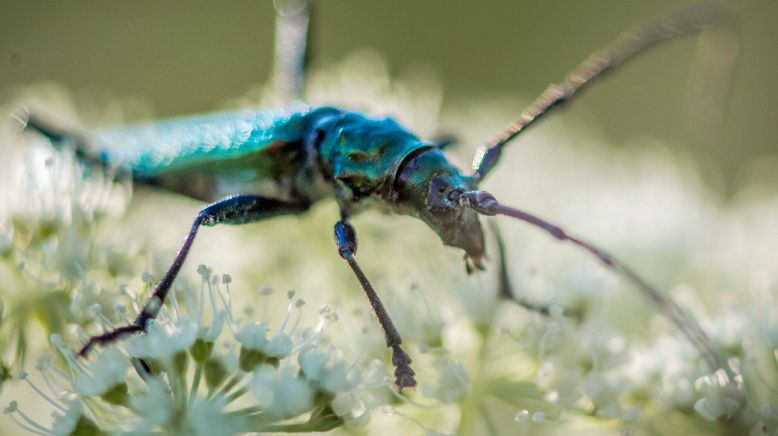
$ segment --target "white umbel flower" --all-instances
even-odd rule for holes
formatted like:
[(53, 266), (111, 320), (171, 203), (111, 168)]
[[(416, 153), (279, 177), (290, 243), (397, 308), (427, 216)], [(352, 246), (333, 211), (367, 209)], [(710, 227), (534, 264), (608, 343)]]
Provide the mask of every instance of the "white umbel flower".
[(176, 320), (149, 321), (146, 334), (132, 336), (125, 341), (125, 345), (131, 356), (158, 359), (169, 359), (192, 346), (198, 335), (199, 327), (197, 323), (187, 317)]
[(730, 379), (724, 371), (720, 369), (711, 375), (703, 377), (697, 380), (696, 385), (697, 389), (703, 393), (703, 397), (696, 401), (694, 405), (695, 410), (707, 419), (713, 421), (721, 418), (730, 419), (735, 416), (742, 404), (743, 394), (742, 388), (734, 381)]
[(250, 386), (253, 394), (257, 402), (257, 406), (273, 420), (281, 420), (296, 416), (311, 409), (313, 402), (314, 391), (308, 381), (303, 378), (297, 376), (297, 370), (291, 366), (285, 365), (277, 369), (268, 365), (262, 365), (254, 371)]
[(100, 396), (104, 394), (114, 387), (124, 383), (127, 370), (130, 365), (128, 358), (115, 346), (110, 346), (100, 352), (95, 359), (88, 363), (84, 371), (79, 373), (76, 377), (74, 385), (76, 392), (81, 395), (88, 396)]
[(129, 405), (135, 411), (138, 416), (142, 416), (145, 423), (150, 429), (156, 426), (163, 426), (169, 422), (173, 418), (174, 412), (174, 407), (169, 389), (161, 379), (154, 377), (148, 380), (147, 386), (145, 391), (132, 397)]
[(65, 394), (60, 400), (66, 405), (67, 409), (63, 412), (56, 410), (52, 414), (53, 419), (52, 432), (57, 435), (69, 435), (74, 434), (79, 421), (83, 415), (83, 405), (77, 396), (72, 394)]
[[(318, 325), (299, 328), (299, 312), (304, 305), (290, 293), (287, 316), (269, 339), (267, 323), (254, 322), (241, 326), (231, 318), (229, 301), (217, 287), (208, 307), (191, 302), (179, 307), (173, 298), (174, 310), (167, 311), (163, 309), (145, 333), (126, 338), (97, 351), (90, 362), (77, 358), (61, 336), (52, 334), (50, 342), (66, 363), (66, 372), (56, 368), (50, 359), (41, 359), (38, 366), (48, 386), (67, 392), (61, 401), (53, 400), (30, 381), (32, 388), (55, 408), (52, 429), (31, 421), (14, 402), (7, 409), (7, 415), (19, 418), (20, 426), (41, 433), (69, 434), (90, 431), (107, 433), (150, 432), (208, 435), (231, 434), (246, 432), (326, 431), (344, 424), (354, 425), (366, 423), (370, 417), (369, 409), (363, 401), (345, 402), (358, 391), (365, 390), (357, 367), (362, 361), (347, 364), (333, 345), (326, 352), (318, 351), (324, 330), (335, 318), (330, 310), (321, 311)], [(240, 362), (249, 351), (261, 354), (265, 360), (245, 370)], [(286, 329), (292, 311), (296, 315), (292, 328)], [(108, 322), (95, 307), (93, 317)], [(216, 341), (234, 345), (214, 347)], [(227, 361), (237, 362), (234, 368), (228, 369)], [(232, 328), (221, 328), (228, 319)], [(370, 406), (378, 406), (384, 403), (374, 402)]]
[(241, 328), (236, 335), (236, 339), (245, 349), (260, 352), (267, 356), (277, 358), (284, 358), (292, 351), (293, 343), (292, 339), (287, 335), (281, 332), (276, 333), (268, 340), (267, 335), (269, 329), (267, 325), (263, 323), (252, 323)]
[(326, 351), (321, 351), (314, 346), (310, 346), (300, 351), (298, 360), (301, 370), (305, 377), (309, 381), (319, 388), (331, 393), (336, 393), (342, 391), (349, 391), (355, 388), (362, 380), (362, 376), (360, 372), (341, 358), (336, 355), (335, 351), (332, 347)]
[(469, 378), (466, 370), (460, 362), (455, 362), (448, 358), (443, 358), (436, 359), (435, 366), (438, 370), (438, 378), (435, 384), (425, 386), (423, 391), (425, 396), (437, 399), (444, 403), (455, 403), (467, 394), (469, 383)]

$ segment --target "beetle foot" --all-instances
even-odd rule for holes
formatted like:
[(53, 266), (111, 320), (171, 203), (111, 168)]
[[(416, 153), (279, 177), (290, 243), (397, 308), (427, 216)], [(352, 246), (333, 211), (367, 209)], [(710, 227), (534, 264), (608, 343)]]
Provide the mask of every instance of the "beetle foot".
[(117, 328), (105, 333), (91, 337), (85, 345), (79, 350), (78, 355), (80, 357), (86, 357), (89, 352), (93, 347), (98, 345), (101, 346), (114, 342), (124, 336), (145, 331), (142, 327), (133, 324)]
[(396, 368), (394, 373), (395, 377), (395, 383), (401, 392), (403, 388), (410, 388), (415, 387), (417, 383), (414, 377), (415, 373), (410, 365), (412, 361), (406, 352), (398, 345), (393, 345), (392, 348), (393, 351), (392, 356), (392, 365)]

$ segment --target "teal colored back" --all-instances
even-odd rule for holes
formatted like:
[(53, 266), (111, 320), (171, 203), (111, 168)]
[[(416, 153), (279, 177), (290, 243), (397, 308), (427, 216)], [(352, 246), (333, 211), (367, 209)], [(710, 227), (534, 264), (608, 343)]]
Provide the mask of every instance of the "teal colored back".
[[(398, 125), (392, 118), (371, 118), (359, 113), (331, 107), (305, 108), (295, 110), (279, 111), (246, 111), (181, 118), (135, 126), (94, 131), (89, 138), (96, 158), (112, 166), (119, 166), (130, 170), (137, 181), (206, 201), (240, 193), (260, 194), (278, 198), (315, 200), (336, 190), (341, 200), (354, 203), (363, 197), (376, 194), (389, 200), (393, 194), (393, 180), (401, 163), (416, 150), (434, 147)], [(326, 188), (318, 181), (328, 182)]]
[(231, 160), (259, 151), (273, 142), (291, 142), (300, 141), (305, 133), (311, 110), (306, 108), (302, 110), (286, 111), (246, 111), (177, 118), (165, 121), (120, 128), (96, 130), (91, 134), (91, 139), (96, 148), (97, 157), (104, 162), (129, 168), (136, 177), (149, 177), (203, 163)]

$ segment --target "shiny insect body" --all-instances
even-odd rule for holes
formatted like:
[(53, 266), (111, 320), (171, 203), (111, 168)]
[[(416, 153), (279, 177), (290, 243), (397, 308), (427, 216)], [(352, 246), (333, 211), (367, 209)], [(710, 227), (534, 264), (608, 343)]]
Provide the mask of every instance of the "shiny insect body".
[[(558, 239), (578, 245), (631, 282), (657, 306), (703, 354), (712, 367), (720, 364), (704, 333), (688, 314), (611, 255), (537, 216), (501, 204), (487, 192), (479, 190), (479, 185), (498, 161), (504, 145), (592, 81), (648, 46), (681, 34), (700, 31), (721, 21), (722, 15), (706, 9), (693, 8), (676, 12), (628, 31), (607, 48), (591, 56), (558, 85), (552, 85), (509, 128), (476, 153), (471, 174), (465, 174), (449, 162), (438, 143), (421, 139), (390, 118), (376, 119), (335, 107), (298, 107), (285, 111), (245, 111), (185, 118), (136, 126), (79, 133), (54, 126), (36, 112), (20, 111), (16, 115), (25, 126), (47, 136), (55, 145), (73, 147), (78, 157), (90, 164), (108, 166), (130, 175), (136, 183), (152, 185), (210, 203), (196, 217), (180, 251), (134, 323), (94, 337), (79, 352), (85, 356), (92, 347), (114, 341), (127, 334), (141, 333), (157, 314), (185, 260), (200, 227), (221, 224), (243, 224), (277, 216), (304, 213), (315, 201), (334, 196), (342, 215), (333, 228), (340, 257), (346, 260), (366, 293), (392, 351), (397, 387), (410, 387), (416, 384), (410, 358), (401, 347), (402, 340), (377, 294), (356, 261), (357, 237), (348, 219), (364, 207), (377, 207), (423, 220), (447, 245), (464, 250), (467, 272), (484, 268), (485, 236), (478, 215), (507, 215), (534, 225)], [(292, 98), (299, 97), (303, 84), (308, 8), (279, 15), (275, 84)], [(512, 293), (502, 258), (500, 295), (538, 312), (549, 313), (547, 308), (528, 303)]]

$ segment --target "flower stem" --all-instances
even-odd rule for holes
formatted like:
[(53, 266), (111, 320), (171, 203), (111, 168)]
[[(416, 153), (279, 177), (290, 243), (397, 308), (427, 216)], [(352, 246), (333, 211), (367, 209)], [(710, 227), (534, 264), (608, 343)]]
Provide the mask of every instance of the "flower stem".
[(195, 370), (192, 383), (190, 390), (189, 401), (189, 407), (191, 407), (198, 391), (203, 369), (203, 363), (198, 363)]

